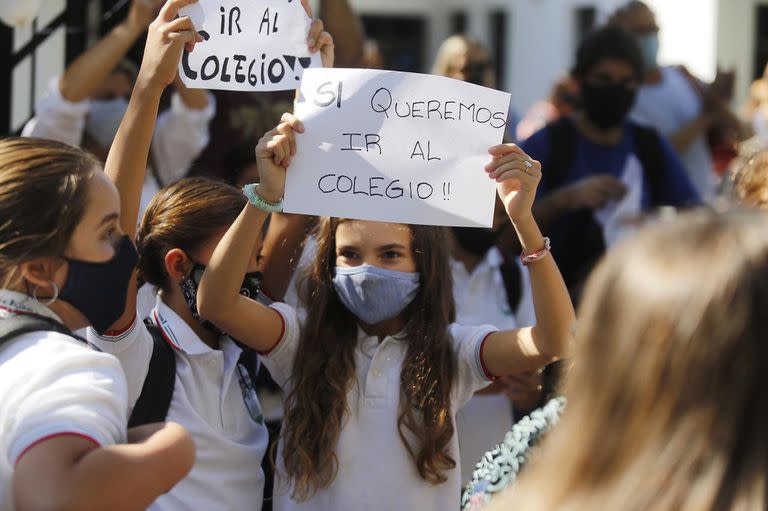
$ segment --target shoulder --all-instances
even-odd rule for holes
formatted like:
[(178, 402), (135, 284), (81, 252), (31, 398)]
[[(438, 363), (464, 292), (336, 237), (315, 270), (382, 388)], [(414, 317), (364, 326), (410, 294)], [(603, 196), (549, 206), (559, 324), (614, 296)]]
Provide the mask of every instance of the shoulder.
[(42, 384), (51, 383), (60, 378), (73, 378), (77, 381), (112, 380), (118, 388), (125, 388), (125, 378), (119, 362), (114, 356), (94, 349), (83, 342), (71, 336), (51, 331), (39, 331), (21, 335), (0, 353), (0, 372), (7, 376), (29, 374), (35, 374), (35, 381)]

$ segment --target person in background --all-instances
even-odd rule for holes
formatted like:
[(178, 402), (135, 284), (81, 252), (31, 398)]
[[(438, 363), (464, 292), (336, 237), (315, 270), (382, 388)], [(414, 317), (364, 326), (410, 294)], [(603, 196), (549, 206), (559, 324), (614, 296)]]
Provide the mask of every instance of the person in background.
[[(487, 48), (478, 40), (467, 35), (453, 35), (445, 40), (439, 48), (432, 70), (432, 74), (447, 77), (490, 88), (497, 88), (497, 79), (491, 59), (491, 55)], [(516, 142), (515, 128), (517, 124), (517, 116), (510, 104), (504, 138), (504, 142)]]
[(629, 113), (644, 75), (643, 57), (633, 37), (617, 26), (605, 26), (587, 36), (578, 49), (572, 75), (579, 85), (583, 109), (572, 118), (563, 118), (541, 130), (521, 144), (522, 149), (542, 162), (545, 172), (534, 212), (539, 220), (551, 234), (553, 252), (559, 254), (560, 267), (573, 299), (577, 301), (584, 280), (607, 248), (628, 233), (627, 222), (646, 210), (666, 205), (681, 206), (697, 201), (698, 197), (681, 163), (669, 142), (652, 129), (641, 127), (629, 120)]
[[(117, 186), (121, 196), (123, 230), (137, 241), (140, 278), (153, 288), (155, 301), (148, 319), (139, 304), (135, 283), (127, 289), (123, 314), (106, 333), (90, 329), (87, 338), (101, 349), (117, 356), (126, 373), (133, 419), (155, 415), (144, 414), (147, 393), (162, 395), (169, 391), (163, 416), (186, 426), (197, 445), (197, 458), (191, 472), (174, 488), (151, 505), (153, 511), (184, 509), (261, 509), (267, 480), (261, 466), (269, 441), (264, 415), (254, 388), (257, 365), (256, 353), (243, 348), (229, 335), (201, 317), (196, 306), (197, 290), (212, 252), (247, 202), (240, 190), (221, 182), (199, 177), (182, 179), (158, 193), (150, 203), (136, 231), (140, 184), (144, 179), (145, 161), (162, 90), (173, 81), (181, 54), (181, 47), (164, 52), (161, 59), (153, 56), (157, 49), (174, 45), (167, 32), (177, 26), (195, 35), (191, 20), (184, 16), (176, 18), (177, 5), (171, 0), (150, 27), (138, 85), (108, 160), (121, 168)], [(319, 53), (324, 66), (333, 66), (333, 41), (319, 20), (314, 20), (307, 35), (309, 53)], [(256, 298), (260, 295), (259, 248), (254, 249), (247, 274), (242, 278), (240, 291)], [(165, 352), (170, 363), (158, 365), (159, 353)], [(167, 382), (165, 389), (156, 383)]]
[[(236, 157), (236, 169), (225, 164), (231, 160), (233, 153), (242, 154), (244, 150), (252, 152), (254, 140), (258, 140), (279, 122), (283, 113), (293, 111), (294, 91), (260, 92), (245, 92), (216, 90), (214, 94), (216, 99), (217, 111), (211, 122), (211, 141), (193, 164), (190, 175), (210, 177), (230, 183), (238, 182), (246, 165), (244, 158)], [(347, 0), (321, 0), (317, 3), (319, 18), (327, 22), (326, 29), (334, 38), (337, 67), (362, 67), (364, 38), (362, 22)], [(302, 0), (302, 4), (310, 17), (314, 17), (307, 0)]]
[[(497, 201), (494, 229), (452, 228), (451, 269), (453, 280), (453, 293), (457, 308), (457, 321), (461, 324), (491, 324), (499, 328), (518, 328), (535, 324), (530, 282), (514, 256), (519, 250), (515, 239), (500, 249), (499, 242), (507, 226), (502, 203)], [(512, 427), (515, 418), (514, 405), (507, 397), (505, 390), (527, 395), (540, 396), (540, 373), (535, 372), (505, 377), (473, 398), (457, 414), (456, 422), (462, 461), (462, 480), (468, 480), (479, 456), (493, 443)], [(439, 50), (432, 70), (434, 74), (492, 88), (497, 84), (489, 51), (478, 41), (466, 35), (454, 35), (445, 40)], [(510, 111), (504, 140), (514, 140), (515, 115)], [(518, 409), (517, 416), (526, 411)]]
[[(132, 0), (127, 18), (69, 65), (62, 76), (51, 83), (47, 94), (40, 99), (35, 110), (35, 116), (23, 129), (24, 136), (53, 139), (86, 149), (104, 161), (126, 110), (136, 77), (136, 68), (123, 58), (151, 23), (163, 2), (159, 0)], [(195, 159), (207, 145), (209, 140), (209, 123), (215, 113), (215, 102), (212, 95), (204, 90), (186, 88), (178, 77), (174, 81), (175, 92), (171, 97), (171, 107), (159, 115), (153, 137), (147, 175), (142, 192), (141, 211), (145, 209), (151, 199), (159, 189), (186, 175)]]
[(763, 147), (768, 147), (768, 66), (766, 66), (763, 75), (751, 84), (749, 92), (749, 98), (743, 109), (743, 118), (752, 129), (754, 135)]
[(564, 116), (570, 116), (580, 109), (580, 101), (578, 85), (571, 76), (567, 75), (558, 80), (550, 93), (549, 98), (536, 102), (525, 114), (516, 127), (516, 136), (518, 141), (523, 141), (542, 128)]
[(562, 419), (546, 439), (518, 485), (492, 502), (487, 511), (511, 509), (569, 511), (604, 509), (671, 511), (729, 510), (762, 511), (768, 506), (768, 378), (768, 345), (765, 341), (768, 317), (768, 218), (762, 210), (725, 212), (699, 211), (679, 216), (676, 220), (658, 222), (609, 254), (590, 278), (580, 311), (575, 356), (563, 390), (569, 403)]
[(700, 197), (705, 200), (711, 200), (715, 195), (718, 179), (708, 136), (718, 130), (721, 137), (740, 137), (741, 124), (727, 106), (732, 92), (733, 75), (719, 73), (713, 84), (706, 84), (694, 77), (683, 66), (660, 66), (657, 59), (659, 48), (659, 28), (653, 11), (644, 3), (638, 0), (632, 0), (612, 17), (612, 22), (630, 32), (636, 39), (641, 49), (646, 70), (645, 80), (639, 90), (631, 116), (634, 121), (654, 128), (667, 137), (682, 159), (689, 177)]

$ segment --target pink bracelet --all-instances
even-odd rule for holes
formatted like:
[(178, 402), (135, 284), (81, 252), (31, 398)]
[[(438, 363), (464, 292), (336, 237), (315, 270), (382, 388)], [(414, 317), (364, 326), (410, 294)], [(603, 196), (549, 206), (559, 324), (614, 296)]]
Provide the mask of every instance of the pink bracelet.
[(551, 247), (550, 240), (548, 237), (544, 237), (544, 247), (540, 250), (529, 255), (524, 254), (526, 253), (521, 254), (521, 261), (524, 266), (527, 266), (531, 264), (544, 258), (550, 251)]

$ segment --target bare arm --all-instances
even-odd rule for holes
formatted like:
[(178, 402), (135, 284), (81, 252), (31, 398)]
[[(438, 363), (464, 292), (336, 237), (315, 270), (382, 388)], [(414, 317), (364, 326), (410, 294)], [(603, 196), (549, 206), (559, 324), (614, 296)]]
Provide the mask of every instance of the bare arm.
[(361, 67), (365, 38), (361, 21), (350, 5), (349, 0), (320, 0), (319, 18), (325, 21), (327, 31), (331, 33), (337, 42), (336, 56), (339, 67)]
[[(282, 319), (276, 311), (240, 294), (239, 290), (267, 214), (249, 203), (218, 244), (203, 274), (197, 297), (197, 306), (201, 315), (245, 344), (258, 351), (265, 352), (271, 350), (280, 339), (283, 327)], [(297, 117), (286, 113), (280, 125), (266, 134), (260, 141), (256, 149), (257, 162), (260, 178), (258, 193), (267, 202), (276, 203), (282, 198), (285, 184), (285, 171), (295, 153), (296, 147), (294, 130), (302, 133), (303, 127)]]
[(285, 295), (300, 258), (302, 245), (305, 240), (315, 221), (315, 217), (302, 215), (288, 214), (274, 214), (271, 219), (268, 232), (262, 250), (262, 257), (261, 270), (264, 275), (263, 285), (267, 293), (275, 299), (281, 300)]
[[(110, 150), (105, 167), (106, 174), (113, 180), (120, 194), (121, 206), (121, 228), (131, 239), (135, 239), (141, 193), (145, 177), (148, 155), (161, 95), (165, 87), (174, 79), (182, 51), (186, 44), (191, 48), (197, 38), (190, 18), (176, 18), (179, 8), (191, 4), (196, 0), (168, 0), (150, 27), (141, 70), (127, 110)], [(131, 280), (125, 312), (112, 329), (121, 330), (128, 326), (135, 319), (136, 293), (136, 279)]]
[(105, 80), (151, 22), (154, 16), (162, 2), (158, 0), (153, 0), (146, 2), (142, 0), (133, 0), (131, 6), (128, 17), (108, 34), (76, 59), (66, 70), (60, 81), (59, 86), (62, 97), (71, 102), (79, 102), (90, 97), (101, 87)]
[(195, 456), (194, 442), (184, 428), (169, 422), (140, 443), (97, 447), (90, 441), (77, 436), (62, 436), (43, 441), (27, 451), (18, 462), (14, 470), (13, 490), (16, 509), (20, 511), (46, 509), (86, 511), (91, 510), (142, 510), (147, 508), (155, 499), (168, 491), (192, 469)]
[(177, 75), (173, 83), (175, 89), (178, 93), (186, 107), (191, 110), (203, 110), (207, 108), (209, 104), (209, 92), (205, 89), (192, 89), (185, 86), (180, 78), (177, 73)]
[[(568, 351), (575, 314), (567, 289), (554, 259), (549, 255), (529, 265), (534, 306), (538, 323), (533, 327), (499, 332), (489, 335), (482, 354), (484, 365), (492, 375), (501, 376), (540, 367), (565, 355)], [(544, 246), (543, 236), (531, 213), (531, 207), (541, 175), (541, 166), (515, 145), (502, 145), (491, 149), (495, 161), (488, 167), (491, 177), (501, 180), (498, 184), (498, 189), (525, 253), (530, 254), (541, 250)], [(533, 165), (529, 169), (525, 161)]]

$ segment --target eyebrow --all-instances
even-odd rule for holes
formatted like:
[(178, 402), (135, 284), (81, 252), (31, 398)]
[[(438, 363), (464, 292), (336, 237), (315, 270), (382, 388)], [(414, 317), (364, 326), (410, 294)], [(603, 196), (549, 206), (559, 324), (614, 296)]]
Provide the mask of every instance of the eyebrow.
[(99, 224), (99, 228), (108, 223), (119, 218), (119, 214), (117, 213), (113, 213), (106, 215)]
[(400, 249), (405, 251), (406, 247), (400, 244), (387, 244), (389, 245), (385, 245), (378, 248), (379, 251), (386, 251), (394, 249)]

